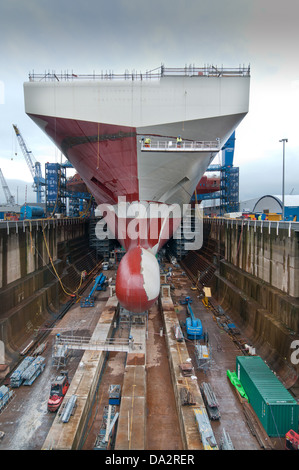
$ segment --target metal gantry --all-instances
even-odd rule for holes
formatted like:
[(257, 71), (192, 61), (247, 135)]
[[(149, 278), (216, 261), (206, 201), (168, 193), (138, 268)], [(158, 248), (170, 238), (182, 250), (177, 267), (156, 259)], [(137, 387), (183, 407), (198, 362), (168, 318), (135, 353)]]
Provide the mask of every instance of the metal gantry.
[(55, 346), (64, 346), (66, 350), (84, 350), (107, 351), (112, 351), (129, 352), (135, 349), (140, 349), (143, 344), (135, 342), (129, 337), (128, 339), (116, 338), (108, 338), (104, 340), (93, 340), (89, 337), (69, 336), (64, 336), (60, 335), (56, 337)]

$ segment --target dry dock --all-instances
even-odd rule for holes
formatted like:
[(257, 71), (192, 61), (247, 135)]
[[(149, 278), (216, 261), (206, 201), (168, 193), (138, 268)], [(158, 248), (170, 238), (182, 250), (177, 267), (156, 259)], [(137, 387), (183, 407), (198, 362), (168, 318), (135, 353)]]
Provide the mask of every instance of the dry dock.
[[(90, 340), (92, 344), (99, 343), (113, 332), (113, 338), (124, 340), (130, 334), (134, 339), (134, 349), (129, 351), (74, 351), (67, 365), (72, 370), (71, 385), (65, 398), (64, 404), (75, 394), (77, 398), (76, 405), (68, 422), (61, 422), (62, 413), (48, 414), (45, 409), (49, 388), (45, 387), (42, 374), (30, 388), (22, 387), (16, 391), (16, 397), (1, 415), (1, 430), (8, 433), (0, 444), (3, 449), (16, 448), (15, 433), (29, 425), (23, 416), (10, 431), (4, 424), (14, 417), (26, 396), (35, 397), (36, 405), (40, 410), (39, 419), (35, 419), (35, 437), (27, 440), (23, 438), (21, 448), (50, 449), (54, 450), (93, 449), (103, 418), (103, 409), (108, 403), (108, 388), (111, 383), (119, 383), (122, 389), (118, 423), (114, 446), (115, 450), (182, 450), (196, 451), (204, 448), (194, 414), (204, 407), (199, 387), (201, 373), (194, 368), (194, 376), (185, 376), (180, 366), (190, 360), (195, 366), (195, 360), (192, 354), (192, 343), (175, 341), (172, 325), (185, 315), (183, 306), (175, 306), (171, 297), (161, 297), (160, 307), (156, 304), (143, 323), (114, 329), (117, 307), (115, 297), (107, 298), (107, 293), (100, 292), (94, 308), (82, 310), (77, 303), (53, 331), (50, 341), (54, 341), (57, 331), (80, 338), (92, 330)], [(237, 396), (225, 377), (225, 368), (228, 363), (217, 363), (214, 356), (214, 364), (204, 378), (213, 381), (222, 411), (221, 423), (212, 426), (215, 438), (218, 443), (222, 426), (228, 429), (236, 449), (261, 449), (257, 440), (251, 433)], [(212, 320), (211, 325), (218, 331), (217, 344), (222, 343), (221, 359), (233, 364), (233, 359), (240, 351), (235, 348), (227, 334), (221, 334), (216, 323)], [(191, 282), (185, 276), (182, 282), (181, 269), (173, 274), (173, 282), (179, 284), (176, 294), (180, 299), (187, 293), (194, 295), (190, 290)], [(181, 403), (181, 388), (188, 389), (194, 400), (189, 407)], [(49, 353), (45, 374), (55, 376), (57, 369), (51, 364), (51, 347)], [(204, 308), (197, 299), (199, 309), (204, 313)], [(39, 413), (36, 408), (29, 413)], [(45, 422), (49, 429), (45, 433)], [(211, 337), (215, 334), (210, 327)], [(211, 317), (209, 311), (207, 319)]]
[[(14, 396), (0, 415), (0, 430), (5, 434), (0, 441), (0, 449), (93, 450), (102, 428), (109, 399), (108, 390), (111, 384), (119, 384), (121, 388), (121, 400), (116, 407), (117, 419), (113, 434), (107, 442), (107, 448), (114, 451), (171, 450), (196, 452), (204, 449), (219, 450), (224, 429), (229, 434), (235, 450), (280, 449), (284, 447), (283, 439), (271, 439), (265, 434), (251, 408), (239, 396), (227, 377), (226, 370), (235, 370), (236, 356), (246, 354), (245, 343), (254, 346), (253, 338), (248, 336), (249, 328), (242, 329), (242, 324), (235, 315), (234, 322), (239, 334), (235, 335), (223, 327), (219, 319), (217, 307), (226, 304), (213, 296), (206, 302), (199, 287), (195, 290), (192, 269), (199, 270), (200, 257), (193, 255), (194, 266), (189, 262), (189, 272), (179, 266), (174, 267), (164, 259), (164, 269), (172, 274), (166, 286), (162, 285), (159, 301), (143, 316), (125, 316), (120, 311), (117, 300), (110, 290), (97, 292), (94, 307), (81, 309), (79, 299), (90, 291), (96, 271), (92, 271), (93, 267), (101, 268), (87, 250), (83, 253), (78, 243), (78, 250), (73, 252), (72, 269), (76, 274), (73, 285), (78, 281), (78, 262), (82, 269), (90, 263), (90, 283), (86, 285), (78, 298), (61, 318), (55, 311), (51, 324), (48, 316), (41, 315), (37, 331), (48, 331), (47, 347), (44, 353), (46, 368), (31, 386), (22, 386), (14, 390)], [(186, 319), (186, 306), (181, 303), (187, 295), (191, 297), (194, 315), (201, 320), (204, 330), (208, 332), (210, 352), (208, 367), (202, 368), (198, 366), (194, 341), (187, 338), (185, 329)], [(61, 368), (68, 368), (71, 384), (59, 412), (55, 414), (47, 412), (50, 382)], [(208, 382), (212, 387), (218, 400), (221, 417), (218, 421), (208, 421), (208, 433), (203, 431), (206, 417), (205, 406), (200, 389), (202, 382)], [(15, 334), (6, 342), (8, 355), (15, 358), (35, 338), (33, 326), (29, 326), (23, 338)], [(57, 332), (65, 340), (70, 352), (65, 363), (58, 368), (53, 361), (53, 346), (57, 340)], [(62, 421), (63, 413), (75, 396), (75, 403), (66, 421)], [(14, 324), (12, 307), (9, 316), (4, 317), (3, 324), (9, 334), (9, 322)], [(217, 275), (213, 269), (212, 292), (216, 283), (224, 283), (223, 274)], [(178, 340), (173, 331), (179, 326), (184, 334), (183, 340)], [(70, 273), (63, 269), (63, 257), (58, 263), (65, 280)], [(216, 248), (209, 246), (204, 254), (207, 261), (209, 252), (214, 253)], [(110, 278), (115, 279), (116, 269), (104, 273)], [(20, 297), (17, 313), (27, 300)], [(68, 243), (75, 247), (78, 242), (71, 238)], [(25, 276), (26, 280), (36, 277), (33, 273)], [(5, 295), (10, 286), (6, 286), (0, 294)], [(228, 308), (225, 312), (229, 316), (235, 313)], [(80, 238), (84, 231), (79, 224)], [(74, 231), (67, 230), (67, 238)], [(33, 291), (28, 290), (29, 299)]]

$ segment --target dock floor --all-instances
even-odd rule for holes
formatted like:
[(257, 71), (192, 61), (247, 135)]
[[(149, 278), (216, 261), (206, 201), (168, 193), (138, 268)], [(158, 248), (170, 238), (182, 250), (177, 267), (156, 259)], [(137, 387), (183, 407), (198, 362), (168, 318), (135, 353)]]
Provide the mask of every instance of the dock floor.
[[(196, 450), (202, 448), (193, 409), (180, 406), (178, 398), (179, 388), (185, 386), (190, 387), (198, 405), (201, 401), (197, 391), (202, 381), (208, 382), (212, 385), (220, 406), (221, 420), (210, 424), (218, 444), (223, 428), (228, 432), (236, 450), (261, 450), (260, 444), (250, 431), (242, 406), (226, 375), (227, 369), (235, 370), (235, 359), (240, 351), (229, 335), (219, 327), (210, 310), (206, 308), (198, 297), (198, 291), (191, 291), (191, 281), (178, 269), (174, 269), (172, 279), (174, 288), (171, 292), (171, 316), (179, 322), (185, 323), (186, 317), (186, 307), (178, 302), (188, 295), (193, 299), (192, 307), (195, 315), (201, 319), (205, 330), (208, 330), (212, 349), (212, 360), (209, 370), (205, 372), (194, 368), (194, 374), (197, 380), (183, 377), (178, 370), (178, 365), (190, 358), (195, 367), (194, 342), (187, 339), (179, 347), (174, 340), (173, 333), (160, 311), (158, 302), (149, 310), (146, 328), (138, 326), (129, 328), (123, 326), (114, 331), (115, 337), (126, 338), (131, 333), (137, 343), (144, 341), (144, 349), (137, 349), (128, 354), (124, 352), (107, 352), (101, 366), (101, 372), (97, 369), (100, 379), (89, 396), (87, 381), (84, 393), (90, 403), (84, 412), (85, 424), (66, 445), (64, 442), (60, 448), (76, 448), (86, 450), (93, 449), (103, 418), (103, 409), (108, 403), (108, 389), (110, 384), (119, 384), (122, 388), (121, 403), (119, 407), (119, 420), (115, 443), (115, 450)], [(82, 336), (91, 336), (96, 330), (109, 298), (107, 292), (99, 292), (94, 308), (82, 309), (78, 303), (74, 306), (51, 333), (46, 354), (46, 368), (30, 388), (22, 386), (15, 390), (15, 398), (0, 415), (0, 431), (6, 433), (0, 443), (0, 450), (10, 449), (37, 450), (44, 448), (56, 448), (55, 439), (50, 437), (55, 428), (56, 415), (47, 412), (47, 403), (50, 387), (50, 380), (58, 373), (51, 363), (51, 342), (57, 332)], [(73, 352), (67, 365), (72, 380), (82, 365), (89, 368), (88, 361), (99, 361), (99, 351), (88, 352), (84, 360), (84, 351)], [(78, 390), (79, 382), (76, 377), (68, 392), (70, 396)], [(73, 419), (78, 411), (83, 414), (79, 400)], [(273, 447), (279, 448), (278, 440)], [(171, 356), (174, 351), (175, 361)]]

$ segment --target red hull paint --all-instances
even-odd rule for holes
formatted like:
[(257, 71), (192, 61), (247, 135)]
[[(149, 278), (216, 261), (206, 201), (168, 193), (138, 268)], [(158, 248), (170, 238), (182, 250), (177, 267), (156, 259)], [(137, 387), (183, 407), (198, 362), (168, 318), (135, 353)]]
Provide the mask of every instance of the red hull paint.
[(45, 123), (44, 130), (60, 149), (76, 169), (98, 204), (107, 209), (107, 216), (102, 212), (111, 231), (122, 244), (127, 251), (118, 268), (116, 283), (116, 295), (122, 306), (132, 312), (139, 313), (149, 309), (152, 304), (157, 300), (160, 289), (160, 277), (159, 268), (155, 255), (158, 251), (169, 239), (180, 224), (180, 217), (166, 220), (160, 217), (154, 218), (118, 219), (114, 208), (119, 202), (119, 197), (123, 197), (129, 203), (139, 200), (136, 129), (97, 123), (41, 116), (31, 116), (32, 118), (41, 120)]
[(220, 190), (220, 178), (215, 178), (211, 177), (203, 176), (199, 182), (196, 188), (196, 192), (198, 195), (203, 194), (215, 192)]
[(181, 223), (181, 218), (140, 218), (122, 218), (118, 219), (113, 210), (109, 210), (105, 216), (105, 220), (110, 230), (125, 249), (127, 251), (137, 246), (149, 249), (156, 254), (161, 248), (173, 235)]
[(105, 202), (114, 204), (118, 202), (118, 196), (125, 196), (129, 202), (139, 199), (137, 169), (136, 128), (120, 126), (44, 116), (29, 115), (33, 120), (37, 118), (45, 123), (44, 130), (60, 149), (76, 169), (94, 197), (98, 204)]
[[(160, 282), (156, 275), (159, 267), (154, 264), (158, 264), (153, 255), (149, 265), (142, 262), (142, 248), (139, 246), (130, 249), (122, 259), (118, 268), (116, 282), (116, 294), (119, 301), (123, 307), (132, 312), (137, 313), (143, 312), (149, 309), (157, 299), (159, 295), (160, 286)], [(150, 298), (146, 290), (146, 280), (144, 274), (145, 269), (148, 271), (147, 275), (153, 274), (151, 281), (155, 293)]]

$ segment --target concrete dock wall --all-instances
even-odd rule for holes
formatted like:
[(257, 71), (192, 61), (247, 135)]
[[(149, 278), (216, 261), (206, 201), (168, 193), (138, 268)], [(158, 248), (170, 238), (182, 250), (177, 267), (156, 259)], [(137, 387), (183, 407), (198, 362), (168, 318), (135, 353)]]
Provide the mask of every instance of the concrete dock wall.
[(215, 274), (212, 289), (213, 295), (254, 344), (261, 355), (281, 377), (287, 386), (294, 384), (299, 376), (299, 369), (292, 359), (293, 347), (293, 341), (299, 338), (299, 223), (282, 223), (259, 221), (212, 219), (205, 219), (205, 240), (202, 253), (209, 242), (213, 241), (215, 250), (218, 254), (218, 270)]
[[(5, 365), (12, 365), (19, 356), (21, 350), (32, 338), (34, 331), (47, 321), (52, 322), (64, 303), (71, 298), (67, 292), (72, 292), (79, 285), (81, 274), (80, 261), (82, 266), (94, 266), (95, 260), (90, 259), (88, 243), (87, 222), (80, 219), (52, 219), (46, 220), (0, 223), (0, 338), (5, 348), (4, 361)], [(60, 283), (54, 271), (54, 267), (61, 281)], [(61, 283), (66, 289), (62, 288)]]
[(219, 219), (205, 219), (205, 225), (210, 226), (210, 237), (216, 241), (224, 245), (225, 251), (225, 260), (233, 265), (250, 274), (273, 287), (278, 289), (292, 297), (299, 298), (299, 222), (292, 223), (282, 222)]
[(19, 279), (24, 277), (48, 264), (49, 260), (47, 245), (53, 261), (56, 261), (58, 257), (58, 250), (59, 244), (81, 237), (87, 236), (87, 224), (85, 219), (65, 219), (35, 220), (7, 222), (0, 222), (0, 289)]

